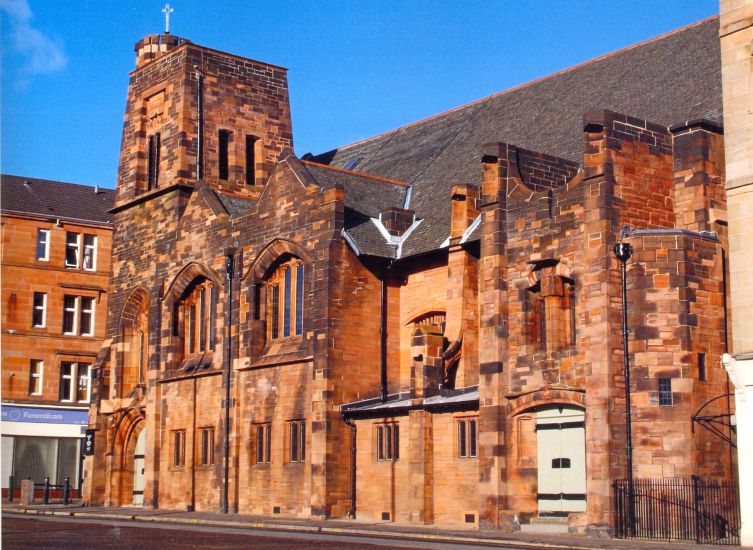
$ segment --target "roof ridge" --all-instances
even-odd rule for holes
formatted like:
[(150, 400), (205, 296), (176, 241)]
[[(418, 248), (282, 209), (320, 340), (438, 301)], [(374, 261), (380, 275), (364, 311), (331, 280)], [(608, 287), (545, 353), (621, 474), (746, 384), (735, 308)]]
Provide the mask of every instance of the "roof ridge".
[(391, 179), (356, 171), (346, 169), (316, 162), (308, 160), (300, 160), (301, 163), (305, 165), (315, 166), (334, 171), (353, 175), (392, 184), (404, 187), (409, 187), (412, 185), (407, 182)]
[(492, 99), (539, 83), (545, 80), (571, 72), (576, 69), (601, 61), (607, 58), (619, 55), (653, 42), (661, 40), (719, 18), (719, 15), (714, 15), (678, 28), (648, 39), (626, 46), (562, 69), (535, 79), (483, 97), (447, 110), (420, 119), (401, 126), (396, 127), (381, 133), (333, 149), (333, 151), (342, 151), (400, 131), (482, 103)]
[(94, 184), (94, 185), (56, 180), (27, 176), (23, 176), (6, 173), (0, 173), (0, 181), (6, 178), (11, 178), (23, 181), (21, 183), (28, 182), (32, 184), (35, 182), (41, 182), (55, 184), (59, 184), (67, 186), (72, 186), (90, 189), (97, 188), (100, 193), (105, 191), (115, 193), (116, 189), (104, 186), (100, 184)]

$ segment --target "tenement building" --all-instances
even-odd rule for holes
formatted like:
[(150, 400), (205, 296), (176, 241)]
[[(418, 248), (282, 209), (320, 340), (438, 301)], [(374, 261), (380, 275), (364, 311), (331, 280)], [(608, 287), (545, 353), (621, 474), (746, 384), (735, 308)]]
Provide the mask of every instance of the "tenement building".
[(81, 446), (87, 425), (92, 383), (92, 367), (104, 340), (112, 227), (108, 211), (113, 205), (114, 192), (110, 190), (45, 180), (2, 175), (0, 179), (2, 198), (0, 229), (2, 236), (2, 404), (2, 487), (5, 494), (13, 475), (17, 491), (21, 480), (29, 478), (41, 483), (48, 476), (52, 484), (62, 484), (67, 477), (74, 490), (81, 488)]
[(612, 249), (620, 241), (634, 247), (627, 265), (628, 344), (631, 375), (633, 466), (635, 477), (731, 477), (733, 455), (721, 439), (691, 420), (701, 408), (708, 415), (727, 411), (727, 377), (717, 365), (727, 343), (725, 270), (726, 226), (719, 22), (716, 17), (398, 129), (316, 156), (294, 154), (286, 69), (206, 48), (172, 35), (150, 35), (136, 44), (136, 67), (130, 79), (113, 216), (114, 228), (106, 339), (94, 367), (89, 428), (95, 430), (94, 454), (86, 462), (86, 498), (90, 503), (307, 517), (345, 518), (508, 529), (556, 515), (573, 531), (607, 529), (613, 507), (612, 483), (627, 476), (621, 266)]

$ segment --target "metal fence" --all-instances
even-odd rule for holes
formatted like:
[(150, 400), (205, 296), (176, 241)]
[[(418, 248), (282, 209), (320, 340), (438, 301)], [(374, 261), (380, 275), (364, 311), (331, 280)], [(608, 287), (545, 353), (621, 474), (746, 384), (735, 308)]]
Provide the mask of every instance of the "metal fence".
[(633, 480), (632, 492), (628, 480), (618, 480), (614, 482), (615, 534), (618, 538), (628, 538), (652, 540), (694, 540), (698, 543), (724, 545), (740, 545), (740, 514), (738, 485), (729, 481), (701, 480), (697, 475), (690, 478), (640, 479)]

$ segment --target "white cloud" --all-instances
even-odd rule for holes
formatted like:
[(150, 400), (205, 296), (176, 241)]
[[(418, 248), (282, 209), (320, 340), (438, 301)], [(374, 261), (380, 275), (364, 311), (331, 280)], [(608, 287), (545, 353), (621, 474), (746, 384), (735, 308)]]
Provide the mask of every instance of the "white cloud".
[(10, 28), (10, 36), (12, 49), (24, 57), (23, 73), (31, 74), (45, 74), (55, 72), (65, 68), (68, 60), (62, 47), (40, 31), (32, 26), (31, 21), (33, 15), (27, 0), (0, 0), (0, 10), (6, 14)]

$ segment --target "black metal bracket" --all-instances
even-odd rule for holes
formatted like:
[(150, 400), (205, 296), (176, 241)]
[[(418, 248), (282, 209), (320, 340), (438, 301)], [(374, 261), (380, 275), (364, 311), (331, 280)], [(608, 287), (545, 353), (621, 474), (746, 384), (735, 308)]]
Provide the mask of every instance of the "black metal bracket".
[(733, 441), (732, 435), (736, 433), (736, 427), (732, 422), (731, 413), (709, 414), (702, 414), (704, 410), (717, 400), (727, 398), (731, 398), (732, 394), (724, 394), (716, 397), (703, 404), (692, 417), (692, 430), (695, 434), (695, 427), (696, 423), (703, 428), (709, 431), (726, 442), (733, 448), (737, 448), (735, 441)]

